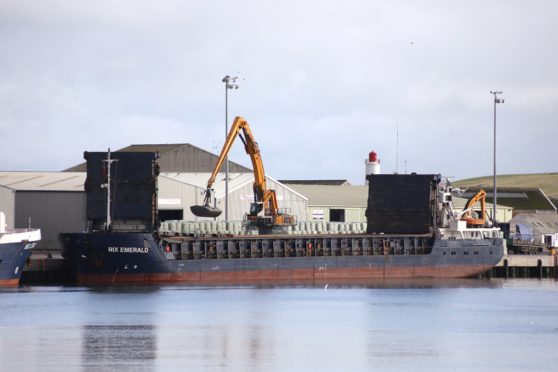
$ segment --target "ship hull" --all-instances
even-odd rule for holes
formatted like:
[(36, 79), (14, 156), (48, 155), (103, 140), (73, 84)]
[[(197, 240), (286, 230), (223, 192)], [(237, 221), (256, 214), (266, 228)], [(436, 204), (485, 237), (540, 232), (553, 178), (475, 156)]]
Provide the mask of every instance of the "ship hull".
[(19, 285), (20, 278), (26, 263), (36, 243), (25, 241), (16, 242), (0, 243), (0, 286), (15, 286)]
[[(138, 283), (178, 283), (219, 285), (293, 283), (310, 284), (344, 283), (351, 284), (363, 284), (369, 281), (392, 279), (453, 278), (473, 277), (489, 270), (502, 259), (505, 249), (505, 242), (501, 239), (464, 240), (460, 241), (434, 240), (427, 253), (421, 253), (404, 251), (394, 254), (386, 249), (381, 253), (362, 250), (362, 246), (372, 245), (372, 236), (356, 236), (331, 239), (344, 239), (345, 244), (351, 244), (351, 240), (359, 242), (360, 251), (347, 255), (338, 252), (339, 255), (318, 255), (314, 250), (304, 256), (286, 257), (281, 256), (240, 258), (227, 254), (219, 258), (186, 257), (182, 253), (178, 254), (174, 248), (171, 252), (165, 252), (166, 245), (155, 240), (150, 234), (136, 233), (61, 234), (65, 259), (78, 280), (82, 284)], [(247, 239), (229, 238), (225, 239), (202, 239), (198, 242), (224, 246), (238, 244), (240, 240), (256, 242), (258, 238)], [(275, 237), (261, 240), (279, 246), (282, 240), (294, 241), (293, 237)], [(314, 243), (320, 239), (314, 236), (306, 240)], [(297, 241), (306, 241), (304, 237), (296, 237)], [(412, 236), (405, 239), (414, 240)], [(254, 246), (261, 243), (250, 243)], [(399, 240), (397, 236), (391, 240)]]

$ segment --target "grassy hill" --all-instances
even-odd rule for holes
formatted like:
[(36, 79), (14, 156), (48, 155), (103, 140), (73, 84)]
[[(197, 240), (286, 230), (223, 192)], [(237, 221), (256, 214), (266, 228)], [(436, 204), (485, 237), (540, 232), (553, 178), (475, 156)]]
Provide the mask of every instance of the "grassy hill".
[[(538, 174), (497, 175), (497, 187), (513, 187), (536, 188), (542, 189), (547, 196), (556, 204), (558, 201), (558, 173), (542, 173)], [(493, 176), (485, 176), (483, 177), (471, 178), (452, 182), (453, 185), (461, 187), (472, 187), (476, 186), (481, 187), (493, 187)]]

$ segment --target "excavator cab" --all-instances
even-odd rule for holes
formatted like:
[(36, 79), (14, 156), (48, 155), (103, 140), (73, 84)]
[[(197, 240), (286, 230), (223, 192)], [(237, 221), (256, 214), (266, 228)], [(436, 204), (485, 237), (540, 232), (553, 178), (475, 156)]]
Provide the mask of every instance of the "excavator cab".
[(250, 215), (256, 215), (262, 211), (264, 207), (262, 202), (252, 202), (250, 206)]

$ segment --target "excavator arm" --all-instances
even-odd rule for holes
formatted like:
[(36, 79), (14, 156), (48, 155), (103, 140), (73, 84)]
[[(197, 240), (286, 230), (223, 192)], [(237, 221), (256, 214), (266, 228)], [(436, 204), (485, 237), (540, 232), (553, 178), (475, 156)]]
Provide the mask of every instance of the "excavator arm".
[[(214, 183), (217, 175), (232, 146), (237, 135), (240, 137), (245, 147), (246, 153), (250, 156), (254, 171), (255, 180), (254, 184), (261, 184), (265, 190), (265, 178), (263, 166), (258, 145), (252, 134), (247, 121), (241, 117), (236, 117), (226, 139), (216, 164), (207, 184), (207, 188), (210, 189)], [(240, 131), (243, 131), (244, 137), (240, 135)]]
[[(474, 195), (474, 196), (469, 199), (464, 208), (463, 213), (461, 220), (466, 221), (468, 225), (478, 226), (480, 225), (484, 225), (486, 220), (486, 212), (485, 203), (486, 193), (482, 188), (481, 190)], [(481, 205), (481, 218), (473, 218), (471, 212), (474, 205), (480, 201)]]
[(216, 177), (235, 140), (238, 135), (244, 145), (246, 153), (250, 156), (254, 174), (254, 182), (253, 186), (254, 194), (254, 202), (251, 207), (250, 215), (255, 216), (263, 209), (268, 210), (275, 220), (278, 214), (278, 206), (275, 191), (267, 189), (264, 169), (260, 153), (259, 147), (253, 136), (247, 121), (241, 117), (236, 117), (226, 139), (214, 169), (207, 183), (203, 206), (192, 206), (191, 209), (194, 214), (201, 217), (216, 217), (222, 212), (218, 209), (210, 206), (212, 194), (212, 188), (215, 182)]

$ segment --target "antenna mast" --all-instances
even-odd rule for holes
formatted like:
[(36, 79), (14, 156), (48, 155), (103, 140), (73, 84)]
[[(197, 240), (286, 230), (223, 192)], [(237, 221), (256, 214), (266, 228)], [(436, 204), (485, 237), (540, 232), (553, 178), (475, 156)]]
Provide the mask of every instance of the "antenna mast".
[(398, 174), (398, 141), (399, 137), (398, 126), (398, 120), (397, 118), (396, 131), (396, 168), (395, 173)]
[(107, 162), (107, 183), (101, 184), (101, 188), (107, 188), (107, 215), (105, 229), (106, 231), (110, 231), (112, 223), (110, 210), (111, 196), (111, 163), (119, 161), (116, 159), (111, 159), (111, 155), (110, 148), (108, 148), (107, 159), (102, 161)]

